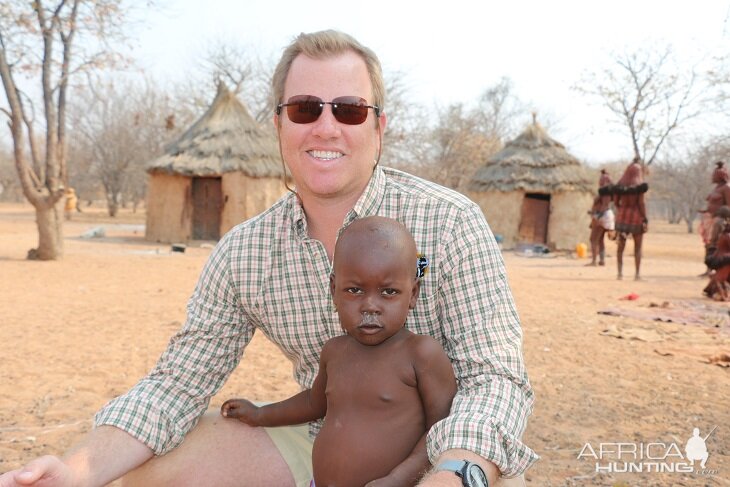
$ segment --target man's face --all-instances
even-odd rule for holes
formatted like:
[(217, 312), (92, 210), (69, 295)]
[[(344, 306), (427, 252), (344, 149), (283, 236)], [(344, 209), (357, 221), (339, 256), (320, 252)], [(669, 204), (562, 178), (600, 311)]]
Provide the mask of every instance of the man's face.
[[(365, 188), (371, 176), (378, 150), (379, 140), (386, 124), (385, 116), (381, 114), (379, 125), (373, 109), (368, 109), (368, 116), (364, 123), (357, 125), (349, 125), (338, 122), (332, 114), (331, 105), (325, 105), (322, 113), (316, 121), (308, 124), (297, 124), (288, 119), (285, 107), (279, 115), (274, 117), (274, 122), (278, 128), (283, 157), (294, 179), (297, 191), (305, 201), (309, 198), (334, 198), (356, 200)], [(296, 95), (312, 95), (328, 102), (339, 96), (356, 96), (365, 99), (369, 105), (373, 105), (372, 87), (364, 61), (355, 53), (349, 51), (340, 55), (324, 59), (313, 59), (300, 54), (293, 62), (285, 82), (283, 102)]]
[(409, 310), (415, 306), (420, 284), (415, 278), (416, 262), (390, 249), (372, 248), (363, 245), (352, 249), (338, 249), (339, 255), (335, 256), (335, 271), (331, 281), (331, 291), (343, 329), (351, 336), (364, 345), (378, 345), (397, 333), (404, 326)]

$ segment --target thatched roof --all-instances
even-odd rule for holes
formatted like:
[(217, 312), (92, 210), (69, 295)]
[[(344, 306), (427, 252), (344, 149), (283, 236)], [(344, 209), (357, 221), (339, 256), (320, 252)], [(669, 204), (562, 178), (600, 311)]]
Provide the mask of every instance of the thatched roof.
[(594, 192), (596, 184), (587, 169), (575, 157), (568, 153), (562, 144), (549, 137), (543, 127), (534, 121), (515, 139), (507, 143), (503, 149), (491, 157), (475, 174), (469, 184), (469, 189), (473, 191), (504, 191), (523, 190), (529, 192), (540, 192), (549, 193), (563, 191), (579, 191)]
[(166, 154), (148, 163), (147, 171), (151, 173), (160, 172), (190, 176), (214, 176), (229, 172), (240, 171), (251, 177), (280, 177), (283, 171), (275, 135), (267, 131), (255, 121), (235, 95), (229, 91), (223, 83), (219, 83), (216, 97), (206, 113), (166, 149)]

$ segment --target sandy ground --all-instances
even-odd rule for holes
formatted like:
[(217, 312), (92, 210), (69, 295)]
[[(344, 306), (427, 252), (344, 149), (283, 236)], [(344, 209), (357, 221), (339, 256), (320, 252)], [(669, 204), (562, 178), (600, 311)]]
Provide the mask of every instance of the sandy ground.
[[(524, 440), (542, 456), (541, 461), (525, 475), (529, 486), (581, 485), (730, 485), (730, 368), (710, 363), (722, 353), (730, 354), (729, 305), (702, 298), (702, 246), (697, 235), (688, 235), (684, 227), (655, 223), (645, 239), (644, 281), (616, 280), (615, 243), (608, 242), (609, 259), (607, 267), (585, 267), (587, 260), (565, 254), (533, 258), (505, 251), (508, 274), (523, 323), (525, 358), (537, 400)], [(25, 252), (37, 243), (34, 215), (30, 206), (0, 204), (0, 472), (11, 469), (42, 453), (60, 454), (90, 429), (90, 417), (111, 398), (125, 391), (150, 368), (184, 318), (186, 302), (211, 247), (188, 248), (185, 253), (171, 253), (169, 246), (149, 243), (143, 240), (144, 215), (124, 212), (115, 220), (105, 218), (102, 210), (87, 209), (65, 225), (65, 259), (55, 262), (26, 262)], [(277, 349), (263, 338), (256, 337), (235, 373), (212, 403), (215, 407), (232, 394), (260, 400), (283, 398), (296, 391), (290, 366)], [(683, 461), (684, 446), (696, 426), (703, 436), (716, 428), (706, 442), (710, 454), (706, 470), (689, 473), (607, 472), (608, 468), (653, 468), (665, 468)], [(616, 450), (610, 443), (624, 443), (621, 459), (604, 452), (599, 460), (589, 457), (590, 449)], [(102, 225), (105, 238), (84, 239), (79, 236)], [(610, 309), (621, 314), (633, 311), (637, 317), (615, 316), (598, 313)], [(700, 316), (699, 323), (683, 324), (676, 320)], [(651, 314), (662, 314), (673, 322), (651, 320)], [(631, 275), (633, 260), (629, 255), (627, 274)], [(633, 293), (638, 300), (619, 299)]]

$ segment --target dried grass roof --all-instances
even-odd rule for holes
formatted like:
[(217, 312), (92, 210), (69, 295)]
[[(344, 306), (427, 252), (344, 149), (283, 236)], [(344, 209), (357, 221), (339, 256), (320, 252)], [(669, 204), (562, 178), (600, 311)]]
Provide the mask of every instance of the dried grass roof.
[(550, 137), (539, 123), (534, 121), (515, 139), (507, 143), (503, 149), (491, 157), (475, 174), (469, 184), (469, 189), (473, 191), (504, 191), (523, 190), (529, 192), (542, 192), (547, 193), (567, 191), (577, 191), (594, 192), (595, 183), (587, 170), (578, 159), (568, 153), (563, 145)]
[(280, 177), (283, 171), (275, 135), (257, 123), (238, 99), (223, 83), (219, 83), (216, 97), (207, 111), (195, 123), (167, 148), (166, 154), (150, 162), (146, 170), (151, 173), (160, 172), (190, 176), (214, 176), (229, 172), (240, 171), (251, 177)]

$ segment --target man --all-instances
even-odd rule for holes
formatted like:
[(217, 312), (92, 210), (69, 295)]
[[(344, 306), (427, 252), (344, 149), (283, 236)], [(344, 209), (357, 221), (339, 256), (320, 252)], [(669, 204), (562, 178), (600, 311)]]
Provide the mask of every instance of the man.
[(521, 440), (534, 398), (522, 360), (520, 324), (506, 278), (501, 254), (478, 206), (459, 194), (436, 185), (377, 165), (387, 118), (383, 112), (384, 90), (380, 65), (374, 53), (343, 33), (329, 31), (300, 35), (283, 53), (272, 82), (277, 108), (274, 118), (283, 158), (296, 182), (296, 194), (287, 195), (266, 212), (236, 227), (221, 240), (208, 261), (188, 306), (188, 317), (182, 330), (173, 338), (154, 370), (127, 394), (111, 402), (96, 417), (97, 427), (63, 461), (47, 456), (0, 478), (0, 487), (33, 484), (12, 481), (44, 476), (56, 480), (45, 485), (101, 485), (144, 464), (125, 479), (132, 485), (297, 486), (310, 468), (311, 436), (300, 442), (290, 429), (268, 430), (222, 419), (215, 410), (198, 420), (240, 359), (256, 328), (276, 343), (295, 364), (295, 377), (304, 389), (312, 386), (322, 344), (342, 333), (329, 296), (328, 280), (335, 243), (340, 229), (360, 217), (376, 214), (400, 220), (411, 231), (420, 250), (430, 258), (430, 270), (422, 282), (421, 297), (409, 320), (412, 332), (432, 335), (445, 347), (460, 385), (449, 416), (431, 428), (427, 440), (429, 459), (439, 469), (420, 484), (424, 486), (468, 486), (454, 471), (482, 469), (493, 486), (500, 473), (508, 477), (519, 475), (538, 458)]

